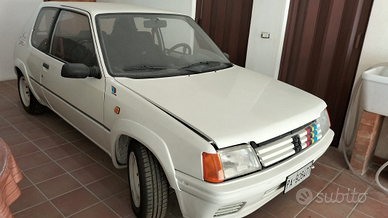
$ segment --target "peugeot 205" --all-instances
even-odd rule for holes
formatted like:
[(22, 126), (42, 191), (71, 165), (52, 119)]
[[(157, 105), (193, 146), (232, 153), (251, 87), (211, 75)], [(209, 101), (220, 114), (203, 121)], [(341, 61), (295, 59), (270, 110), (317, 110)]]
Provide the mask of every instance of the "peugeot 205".
[(26, 25), (20, 36), (14, 51), (15, 71), (17, 75), (19, 95), (24, 109), (31, 114), (40, 114), (47, 108), (56, 113), (110, 155), (115, 168), (128, 168), (128, 180), (133, 211), (139, 217), (165, 217), (169, 193), (175, 193), (184, 217), (240, 217), (248, 215), (279, 194), (288, 192), (309, 176), (314, 163), (328, 148), (334, 136), (324, 101), (306, 92), (256, 72), (234, 65), (190, 17), (177, 13), (130, 5), (103, 3), (46, 2), (41, 4)]

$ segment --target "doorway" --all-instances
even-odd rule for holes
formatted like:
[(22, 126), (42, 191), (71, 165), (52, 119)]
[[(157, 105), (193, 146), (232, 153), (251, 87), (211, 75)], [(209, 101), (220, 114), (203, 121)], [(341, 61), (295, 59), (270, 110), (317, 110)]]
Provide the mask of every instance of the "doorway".
[(196, 21), (222, 51), (228, 54), (231, 62), (240, 66), (245, 66), (246, 57), (252, 10), (253, 0), (245, 0), (241, 1), (231, 0), (197, 0), (196, 13)]
[(286, 32), (279, 75), (279, 80), (295, 86), (313, 94), (325, 100), (331, 120), (332, 128), (336, 134), (332, 145), (337, 147), (338, 145), (356, 73), (360, 55), (372, 5), (374, 0), (291, 0)]

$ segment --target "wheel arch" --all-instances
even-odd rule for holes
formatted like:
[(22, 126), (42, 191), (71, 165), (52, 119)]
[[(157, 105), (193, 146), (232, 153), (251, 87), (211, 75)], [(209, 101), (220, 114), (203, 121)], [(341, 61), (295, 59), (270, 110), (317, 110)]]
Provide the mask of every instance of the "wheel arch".
[(15, 74), (19, 77), (19, 76), (24, 75), (26, 77), (27, 77), (26, 74), (27, 74), (26, 71), (27, 73), (26, 67), (22, 61), (20, 59), (16, 58), (15, 61), (15, 65), (14, 70)]
[(15, 73), (15, 75), (16, 73), (18, 80), (20, 76), (24, 76), (24, 77), (27, 82), (29, 86), (29, 89), (33, 92), (34, 96), (38, 101), (38, 102), (43, 103), (38, 94), (37, 96), (37, 93), (34, 88), (35, 88), (31, 82), (30, 76), (28, 72), (27, 68), (24, 62), (18, 58), (15, 58), (15, 65), (14, 69)]
[(130, 120), (124, 119), (120, 119), (115, 122), (111, 129), (110, 133), (111, 155), (113, 163), (116, 167), (120, 167), (117, 162), (116, 151), (121, 136), (128, 136), (133, 140), (137, 141), (143, 145), (156, 157), (160, 164), (164, 172), (171, 187), (175, 189), (179, 190), (179, 187), (176, 181), (175, 169), (173, 165), (172, 159), (169, 152), (167, 145), (161, 137), (148, 128), (140, 124)]

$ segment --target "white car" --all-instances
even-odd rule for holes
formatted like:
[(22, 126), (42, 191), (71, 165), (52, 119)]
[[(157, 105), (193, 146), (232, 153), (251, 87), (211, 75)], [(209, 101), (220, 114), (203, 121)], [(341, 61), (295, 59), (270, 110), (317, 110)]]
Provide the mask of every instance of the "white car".
[(129, 183), (132, 207), (137, 217), (165, 217), (169, 187), (175, 191), (183, 217), (241, 217), (253, 212), (279, 194), (287, 192), (309, 176), (313, 164), (328, 148), (334, 136), (324, 101), (301, 90), (258, 73), (233, 65), (192, 19), (181, 14), (136, 6), (102, 3), (45, 2), (40, 6), (26, 25), (15, 48), (15, 69), (18, 79), (20, 99), (25, 109), (30, 114), (42, 113), (46, 107), (55, 112), (111, 156), (114, 165), (119, 168), (128, 167)]

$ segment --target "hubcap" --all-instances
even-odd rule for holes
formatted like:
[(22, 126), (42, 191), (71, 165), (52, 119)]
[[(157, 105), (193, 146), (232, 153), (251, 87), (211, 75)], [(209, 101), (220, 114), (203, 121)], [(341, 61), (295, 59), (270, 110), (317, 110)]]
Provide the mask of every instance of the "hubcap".
[(30, 90), (24, 77), (22, 76), (19, 81), (19, 90), (21, 99), (24, 106), (28, 107), (30, 104)]
[(132, 151), (129, 156), (129, 163), (128, 168), (129, 172), (130, 188), (131, 196), (134, 203), (136, 207), (140, 207), (140, 184), (138, 168), (137, 162), (135, 156), (135, 155)]

